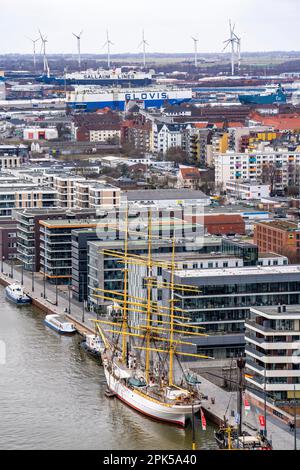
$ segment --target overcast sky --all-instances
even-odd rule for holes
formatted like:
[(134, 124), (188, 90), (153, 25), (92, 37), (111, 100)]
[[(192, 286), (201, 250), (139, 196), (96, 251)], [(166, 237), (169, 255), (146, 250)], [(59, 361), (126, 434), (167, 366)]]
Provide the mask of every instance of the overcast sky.
[(192, 52), (193, 46), (191, 34), (199, 39), (198, 51), (203, 52), (221, 52), (224, 40), (229, 37), (229, 17), (236, 25), (236, 33), (242, 37), (242, 51), (299, 50), (300, 28), (300, 0), (0, 0), (0, 53), (18, 52), (22, 53), (31, 52), (31, 44), (24, 36), (37, 37), (39, 27), (48, 37), (48, 49), (50, 53), (75, 52), (76, 48), (75, 38), (71, 35), (72, 31), (77, 33), (82, 29), (82, 53), (105, 53), (103, 47), (107, 28), (113, 42), (112, 53), (137, 52), (143, 29), (145, 29), (145, 36), (149, 43), (149, 52)]

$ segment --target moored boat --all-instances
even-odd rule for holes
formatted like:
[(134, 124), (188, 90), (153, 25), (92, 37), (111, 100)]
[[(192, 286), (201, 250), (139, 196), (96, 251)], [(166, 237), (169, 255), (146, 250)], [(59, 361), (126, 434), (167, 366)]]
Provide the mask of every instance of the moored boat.
[(136, 371), (123, 366), (119, 362), (118, 358), (112, 359), (107, 352), (102, 355), (103, 365), (106, 379), (109, 390), (115, 394), (119, 399), (137, 411), (153, 419), (179, 426), (185, 427), (188, 421), (192, 419), (193, 414), (197, 413), (200, 409), (201, 405), (201, 401), (187, 390), (178, 388), (175, 386), (162, 386), (158, 382), (147, 383), (142, 376), (137, 376)]
[(85, 340), (81, 342), (81, 346), (86, 352), (94, 357), (99, 358), (101, 358), (101, 353), (104, 349), (103, 344), (100, 337), (96, 335), (86, 335)]
[(254, 436), (248, 434), (250, 433), (244, 431), (242, 436), (238, 436), (237, 428), (230, 426), (227, 427), (222, 427), (214, 433), (216, 442), (219, 448), (223, 450), (237, 450), (235, 449), (244, 450), (272, 450), (272, 445), (268, 439), (260, 433)]
[(11, 301), (19, 305), (27, 304), (31, 303), (31, 298), (27, 295), (24, 292), (23, 288), (20, 284), (16, 283), (9, 285), (5, 288), (6, 297)]
[(44, 322), (45, 324), (54, 330), (60, 333), (61, 334), (72, 334), (76, 332), (76, 329), (73, 323), (66, 320), (63, 316), (56, 314), (49, 314), (51, 315), (46, 315)]

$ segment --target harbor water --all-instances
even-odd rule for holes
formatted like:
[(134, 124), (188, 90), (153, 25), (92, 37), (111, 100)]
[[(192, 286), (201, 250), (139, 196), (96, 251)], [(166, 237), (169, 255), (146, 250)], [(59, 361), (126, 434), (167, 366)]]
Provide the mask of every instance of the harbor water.
[[(80, 347), (81, 336), (77, 335), (71, 337), (61, 336), (44, 325), (44, 315), (32, 306), (16, 306), (5, 299), (4, 289), (0, 286), (0, 344), (1, 348), (0, 367), (0, 449), (71, 449), (136, 450), (140, 449), (153, 450), (192, 450), (192, 426), (182, 429), (150, 420), (131, 409), (115, 398), (109, 399), (105, 397), (106, 384), (102, 367), (96, 360), (88, 356)], [(214, 427), (208, 423), (206, 432), (202, 430), (198, 416), (195, 421), (197, 449), (216, 449), (213, 435)]]

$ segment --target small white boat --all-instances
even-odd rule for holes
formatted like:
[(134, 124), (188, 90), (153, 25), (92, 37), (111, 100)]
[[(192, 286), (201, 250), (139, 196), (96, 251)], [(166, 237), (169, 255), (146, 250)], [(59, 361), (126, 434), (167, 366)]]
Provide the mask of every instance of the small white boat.
[(76, 332), (76, 329), (73, 323), (68, 321), (64, 318), (64, 316), (57, 314), (50, 314), (45, 317), (44, 323), (51, 328), (58, 332), (62, 334), (72, 334)]
[(6, 297), (11, 301), (17, 304), (27, 304), (31, 303), (31, 298), (27, 295), (24, 292), (23, 288), (20, 284), (16, 283), (9, 285), (5, 288)]
[(81, 347), (88, 353), (95, 357), (101, 357), (101, 354), (104, 350), (104, 345), (99, 336), (90, 334), (91, 335), (86, 335), (85, 340), (81, 343)]

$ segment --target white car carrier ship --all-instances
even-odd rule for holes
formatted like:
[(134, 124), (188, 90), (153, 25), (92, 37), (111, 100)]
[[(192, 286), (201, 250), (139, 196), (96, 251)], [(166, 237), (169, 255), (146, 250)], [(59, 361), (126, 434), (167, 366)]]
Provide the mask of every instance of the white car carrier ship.
[(99, 109), (108, 108), (119, 111), (125, 110), (128, 103), (138, 103), (144, 108), (159, 108), (165, 104), (178, 104), (192, 100), (192, 89), (164, 88), (126, 89), (117, 88), (115, 89), (105, 89), (98, 87), (89, 88), (79, 86), (73, 91), (66, 93), (66, 104), (68, 108), (84, 111), (95, 111)]

